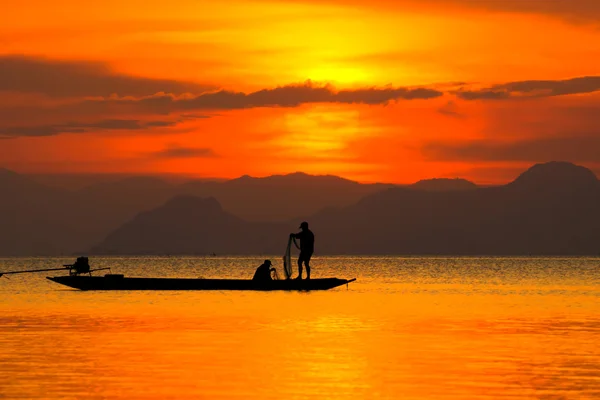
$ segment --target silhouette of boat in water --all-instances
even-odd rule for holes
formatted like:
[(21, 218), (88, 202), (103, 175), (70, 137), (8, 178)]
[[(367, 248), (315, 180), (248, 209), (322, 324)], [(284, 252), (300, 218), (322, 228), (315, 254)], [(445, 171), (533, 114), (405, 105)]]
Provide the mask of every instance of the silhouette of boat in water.
[(215, 279), (193, 278), (154, 278), (126, 277), (121, 274), (107, 274), (103, 276), (91, 276), (75, 275), (48, 277), (46, 278), (52, 281), (73, 288), (86, 291), (91, 290), (152, 290), (156, 291), (169, 290), (227, 290), (250, 291), (274, 291), (278, 290), (289, 291), (302, 291), (327, 290), (347, 284), (356, 280), (356, 278), (352, 279), (324, 278), (296, 280), (297, 279), (274, 280), (265, 282), (248, 279)]
[(49, 277), (47, 279), (65, 286), (86, 291), (91, 290), (151, 290), (155, 291), (174, 290), (211, 290), (270, 291), (280, 290), (289, 291), (301, 291), (328, 290), (355, 281), (356, 279), (323, 278), (311, 279), (291, 279), (291, 264), (288, 253), (284, 260), (285, 279), (279, 279), (275, 270), (275, 279), (264, 280), (256, 279), (217, 279), (195, 278), (160, 278), (126, 277), (122, 274), (116, 274), (110, 273), (103, 276), (92, 276), (92, 272), (111, 269), (107, 268), (90, 269), (88, 257), (78, 257), (74, 264), (67, 264), (62, 267), (40, 269), (0, 272), (0, 277), (4, 275), (63, 270), (69, 270), (69, 275)]

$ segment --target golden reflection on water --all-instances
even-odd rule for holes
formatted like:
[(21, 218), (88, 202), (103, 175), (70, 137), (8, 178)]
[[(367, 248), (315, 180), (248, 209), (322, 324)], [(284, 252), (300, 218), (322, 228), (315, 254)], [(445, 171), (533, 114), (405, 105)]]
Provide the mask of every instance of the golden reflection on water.
[[(462, 271), (460, 259), (327, 259), (316, 260), (319, 276), (360, 277), (356, 284), (326, 292), (313, 293), (171, 292), (84, 292), (65, 290), (41, 277), (22, 276), (0, 281), (0, 399), (190, 399), (207, 398), (304, 399), (309, 398), (356, 399), (600, 399), (600, 275), (598, 259), (555, 260), (465, 259)], [(128, 263), (127, 276), (224, 276), (223, 265), (242, 265), (233, 275), (250, 276), (257, 260), (102, 259), (97, 264)], [(17, 269), (24, 260), (0, 260), (1, 267)], [(481, 272), (490, 263), (500, 267)], [(58, 265), (64, 260), (48, 260)]]

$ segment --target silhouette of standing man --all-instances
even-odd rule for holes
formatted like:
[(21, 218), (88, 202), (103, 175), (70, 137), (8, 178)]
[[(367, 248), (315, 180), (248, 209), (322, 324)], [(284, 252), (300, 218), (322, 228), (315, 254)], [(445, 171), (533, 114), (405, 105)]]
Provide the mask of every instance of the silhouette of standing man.
[(306, 266), (307, 275), (306, 279), (310, 279), (310, 259), (314, 251), (314, 236), (313, 232), (308, 229), (308, 222), (302, 222), (300, 226), (301, 232), (295, 234), (293, 233), (289, 235), (292, 237), (300, 240), (300, 252), (298, 260), (299, 275), (296, 279), (302, 279), (302, 269), (303, 271), (302, 263)]

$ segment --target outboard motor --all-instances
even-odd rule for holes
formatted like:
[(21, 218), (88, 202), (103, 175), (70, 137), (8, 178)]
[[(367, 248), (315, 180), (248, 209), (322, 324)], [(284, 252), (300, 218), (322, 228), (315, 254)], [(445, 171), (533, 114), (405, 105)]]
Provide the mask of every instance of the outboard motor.
[(70, 275), (77, 275), (81, 274), (90, 273), (90, 269), (88, 257), (78, 257), (76, 261), (73, 265), (70, 266)]

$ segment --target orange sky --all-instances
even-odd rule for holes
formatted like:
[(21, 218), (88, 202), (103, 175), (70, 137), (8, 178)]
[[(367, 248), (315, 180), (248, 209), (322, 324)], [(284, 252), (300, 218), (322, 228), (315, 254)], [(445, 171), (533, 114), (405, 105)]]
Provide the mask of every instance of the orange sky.
[(466, 0), (300, 0), (288, 2), (176, 0), (169, 2), (132, 0), (95, 2), (22, 0), (5, 10), (0, 32), (0, 166), (26, 173), (172, 173), (216, 177), (257, 176), (298, 171), (319, 174), (335, 174), (363, 181), (411, 182), (423, 178), (460, 176), (481, 183), (505, 182), (533, 163), (554, 160), (572, 161), (600, 171), (600, 18), (600, 1), (576, 0), (561, 2), (477, 2)]

